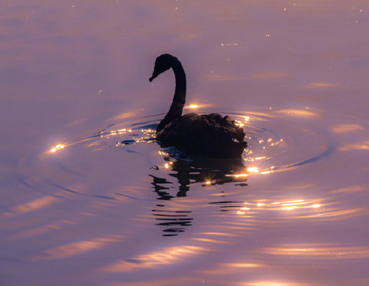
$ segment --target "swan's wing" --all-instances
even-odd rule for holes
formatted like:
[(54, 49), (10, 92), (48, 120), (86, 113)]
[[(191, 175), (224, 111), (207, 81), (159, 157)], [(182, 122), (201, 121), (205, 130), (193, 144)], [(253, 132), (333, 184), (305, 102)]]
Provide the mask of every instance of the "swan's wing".
[(157, 138), (163, 147), (174, 146), (179, 150), (186, 153), (195, 154), (212, 157), (239, 157), (242, 153), (247, 144), (243, 141), (245, 136), (243, 129), (235, 125), (228, 116), (223, 117), (218, 114), (200, 115), (192, 113), (191, 114), (187, 114), (169, 123), (164, 129), (157, 133)]

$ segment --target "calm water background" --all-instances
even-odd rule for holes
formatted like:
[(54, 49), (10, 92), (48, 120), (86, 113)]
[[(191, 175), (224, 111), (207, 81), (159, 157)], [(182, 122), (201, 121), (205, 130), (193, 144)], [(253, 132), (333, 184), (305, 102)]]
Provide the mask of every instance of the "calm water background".
[[(369, 285), (368, 175), (369, 125), (368, 105), (369, 75), (369, 1), (122, 1), (20, 1), (1, 1), (0, 18), (1, 63), (0, 132), (0, 285), (125, 285), (261, 285), (265, 286), (320, 285)], [(242, 179), (234, 181), (215, 172), (200, 173), (190, 162), (178, 161), (167, 155), (152, 139), (151, 129), (169, 108), (174, 86), (174, 76), (168, 72), (149, 84), (155, 58), (165, 52), (175, 54), (183, 63), (188, 79), (188, 104), (198, 104), (197, 111), (230, 114), (244, 124), (250, 146), (243, 156), (243, 166), (237, 166)]]

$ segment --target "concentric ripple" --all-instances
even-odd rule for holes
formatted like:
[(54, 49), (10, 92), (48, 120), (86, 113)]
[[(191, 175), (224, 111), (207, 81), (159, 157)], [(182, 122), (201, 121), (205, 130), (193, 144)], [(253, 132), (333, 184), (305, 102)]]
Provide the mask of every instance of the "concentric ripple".
[[(295, 110), (269, 110), (265, 112), (246, 112), (229, 114), (237, 123), (244, 127), (249, 145), (242, 156), (242, 160), (207, 160), (192, 158), (185, 158), (174, 148), (161, 149), (155, 140), (155, 128), (162, 115), (149, 116), (144, 118), (132, 120), (128, 117), (109, 125), (91, 136), (68, 142), (61, 142), (37, 157), (25, 159), (22, 166), (31, 169), (39, 167), (45, 168), (48, 174), (43, 180), (50, 182), (55, 186), (70, 190), (60, 180), (54, 181), (53, 177), (60, 177), (60, 173), (81, 177), (88, 178), (107, 171), (104, 167), (113, 170), (117, 167), (109, 157), (114, 154), (120, 157), (120, 165), (122, 172), (118, 172), (119, 176), (130, 171), (137, 176), (146, 177), (148, 172), (151, 177), (162, 178), (171, 173), (170, 178), (176, 177), (182, 189), (180, 196), (184, 196), (186, 192), (186, 186), (197, 183), (204, 185), (222, 184), (231, 182), (241, 184), (251, 175), (288, 171), (323, 159), (333, 153), (336, 145), (329, 137), (329, 133), (324, 130), (317, 128), (319, 120), (319, 111)], [(133, 163), (139, 160), (146, 161), (133, 171)], [(108, 172), (109, 178), (115, 172)], [(111, 177), (109, 181), (114, 181), (115, 177)], [(27, 180), (24, 176), (22, 180)], [(109, 197), (112, 195), (104, 194)]]
[[(192, 209), (200, 208), (216, 207), (221, 213), (230, 212), (240, 215), (244, 214), (254, 206), (256, 211), (262, 205), (270, 204), (271, 209), (276, 207), (288, 209), (296, 206), (272, 200), (256, 201), (252, 202), (237, 198), (237, 194), (241, 195), (245, 187), (253, 184), (252, 176), (260, 176), (280, 172), (286, 172), (326, 159), (336, 148), (327, 131), (318, 129), (319, 111), (275, 110), (268, 110), (263, 112), (248, 112), (229, 114), (239, 125), (244, 127), (249, 145), (240, 159), (224, 160), (193, 158), (186, 158), (174, 148), (161, 148), (155, 140), (155, 128), (162, 115), (157, 115), (138, 118), (125, 116), (90, 136), (67, 142), (61, 142), (37, 156), (26, 158), (20, 164), (18, 179), (20, 183), (37, 192), (45, 194), (45, 204), (55, 203), (55, 197), (80, 202), (82, 211), (86, 213), (93, 213), (103, 200), (107, 206), (117, 203), (137, 200), (143, 202), (158, 201), (152, 207), (151, 216), (162, 229), (164, 237), (176, 235), (192, 225), (193, 220)], [(313, 209), (319, 205), (318, 201), (300, 203)], [(176, 201), (173, 206), (173, 200), (182, 198), (182, 202)], [(87, 198), (92, 199), (92, 206), (87, 202)], [(140, 216), (135, 219), (147, 221)], [(207, 193), (198, 191), (208, 189)], [(312, 215), (306, 212), (304, 216)]]

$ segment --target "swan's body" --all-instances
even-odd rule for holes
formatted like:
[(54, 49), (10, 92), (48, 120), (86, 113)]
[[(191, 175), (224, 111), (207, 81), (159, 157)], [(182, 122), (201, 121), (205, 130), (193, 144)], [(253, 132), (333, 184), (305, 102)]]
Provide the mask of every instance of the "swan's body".
[(186, 77), (182, 66), (178, 59), (168, 54), (160, 55), (156, 60), (154, 71), (152, 76), (150, 82), (160, 74), (171, 68), (173, 69), (176, 81), (176, 86), (173, 101), (168, 112), (157, 128), (157, 139), (163, 147), (175, 146), (179, 151), (189, 154), (219, 158), (231, 158), (240, 157), (247, 144), (244, 140), (245, 134), (242, 128), (234, 124), (228, 116), (222, 117), (221, 115), (214, 113), (207, 115), (200, 115), (193, 113), (186, 114), (182, 116), (182, 113), (186, 97)]

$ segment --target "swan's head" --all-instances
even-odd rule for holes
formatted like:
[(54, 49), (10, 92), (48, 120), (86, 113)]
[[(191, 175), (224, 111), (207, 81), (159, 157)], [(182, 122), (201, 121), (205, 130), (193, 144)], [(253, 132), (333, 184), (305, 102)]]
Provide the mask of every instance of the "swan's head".
[(172, 67), (174, 61), (178, 61), (177, 58), (169, 54), (164, 54), (156, 58), (154, 70), (152, 76), (149, 80), (150, 82), (157, 77), (157, 76), (166, 71)]

